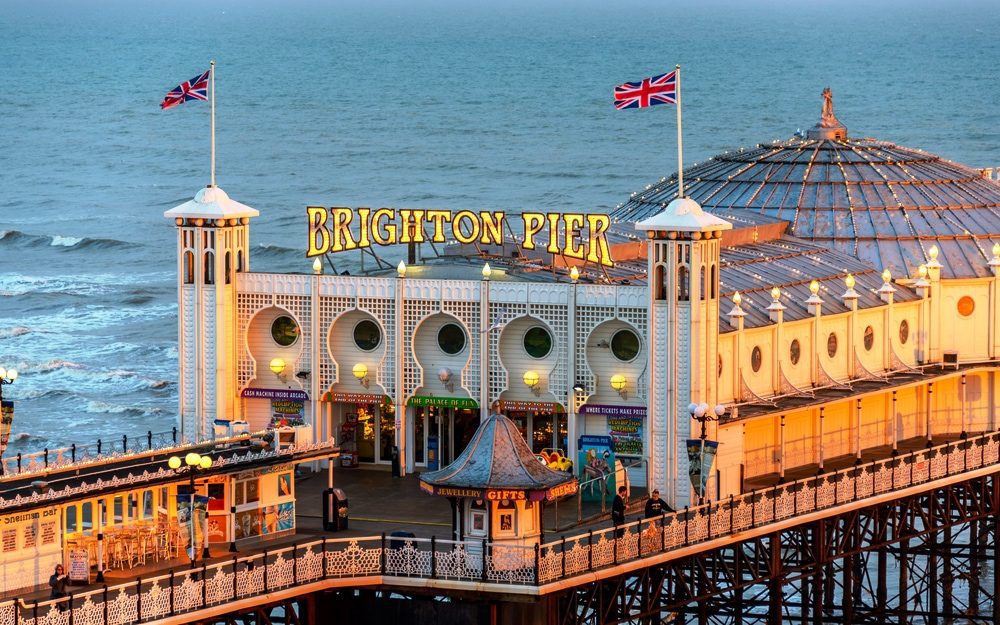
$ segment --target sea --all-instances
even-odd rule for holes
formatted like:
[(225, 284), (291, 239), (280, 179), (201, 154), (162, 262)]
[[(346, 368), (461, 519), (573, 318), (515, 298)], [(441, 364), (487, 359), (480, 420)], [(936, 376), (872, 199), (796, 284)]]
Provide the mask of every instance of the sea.
[[(608, 212), (634, 192), (677, 171), (675, 107), (618, 111), (611, 105), (614, 85), (682, 67), (684, 159), (689, 165), (726, 150), (792, 136), (819, 121), (822, 88), (832, 87), (836, 113), (852, 135), (878, 137), (976, 167), (1000, 166), (1000, 11), (996, 2), (742, 0), (738, 1), (525, 0), (459, 1), (217, 0), (145, 2), (114, 0), (0, 0), (0, 140), (0, 366), (16, 368), (21, 376), (2, 393), (17, 402), (10, 453), (169, 429), (175, 424), (178, 384), (175, 230), (162, 212), (189, 199), (209, 181), (209, 105), (196, 101), (162, 112), (158, 106), (166, 91), (217, 63), (217, 181), (233, 198), (261, 210), (251, 229), (251, 264), (255, 271), (308, 272), (306, 205)], [(356, 255), (336, 259), (340, 271), (358, 271)], [(402, 250), (386, 249), (379, 252), (392, 262)]]

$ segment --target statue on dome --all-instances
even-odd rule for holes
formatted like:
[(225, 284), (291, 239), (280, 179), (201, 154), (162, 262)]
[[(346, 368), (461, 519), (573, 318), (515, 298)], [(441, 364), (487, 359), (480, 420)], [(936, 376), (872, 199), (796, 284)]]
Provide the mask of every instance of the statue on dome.
[(822, 128), (833, 128), (843, 126), (835, 116), (833, 110), (833, 102), (832, 91), (829, 87), (825, 87), (822, 93), (823, 101), (821, 121), (818, 126)]

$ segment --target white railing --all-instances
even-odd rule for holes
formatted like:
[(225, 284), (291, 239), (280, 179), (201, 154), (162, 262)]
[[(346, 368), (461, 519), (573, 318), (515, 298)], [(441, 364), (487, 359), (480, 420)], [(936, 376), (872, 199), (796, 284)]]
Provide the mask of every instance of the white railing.
[(18, 453), (3, 459), (0, 463), (3, 476), (18, 475), (41, 472), (78, 463), (91, 462), (133, 454), (178, 446), (178, 432), (175, 427), (169, 431), (155, 433), (151, 431), (132, 437), (125, 435), (118, 439), (106, 440), (98, 440), (94, 443), (85, 445), (72, 445), (56, 449), (50, 449), (24, 454)]
[(343, 539), (323, 539), (217, 563), (72, 595), (68, 598), (28, 603), (18, 600), (0, 604), (0, 625), (125, 625), (156, 620), (314, 582), (346, 578), (377, 583), (379, 577), (438, 579), (457, 581), (503, 585), (537, 585), (684, 547), (848, 502), (861, 501), (880, 494), (1000, 463), (1000, 433), (994, 433), (906, 454), (668, 514), (528, 547), (478, 541), (465, 541), (377, 536)]

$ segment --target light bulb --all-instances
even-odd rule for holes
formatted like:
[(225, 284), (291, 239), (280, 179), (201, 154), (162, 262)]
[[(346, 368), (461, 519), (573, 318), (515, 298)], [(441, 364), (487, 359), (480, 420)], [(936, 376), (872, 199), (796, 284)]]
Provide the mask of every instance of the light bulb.
[(168, 461), (168, 465), (170, 469), (175, 470), (179, 469), (182, 463), (182, 459), (177, 456), (172, 456)]
[(853, 289), (856, 283), (856, 279), (852, 274), (848, 274), (845, 278), (845, 284), (848, 289)]
[(772, 299), (776, 301), (780, 299), (781, 293), (780, 289), (778, 287), (774, 287), (771, 291), (771, 295)]
[(887, 268), (882, 271), (881, 277), (885, 283), (889, 283), (891, 280), (891, 274), (890, 270)]
[(492, 270), (489, 263), (484, 263), (482, 270), (482, 275), (484, 279), (490, 279), (492, 272)]
[(740, 293), (738, 291), (734, 293), (732, 297), (732, 301), (735, 306), (739, 307), (742, 301), (742, 297)]
[(817, 295), (820, 289), (819, 281), (813, 279), (810, 283), (809, 288), (812, 295)]
[(926, 278), (928, 271), (927, 267), (925, 264), (921, 264), (918, 268), (918, 274), (921, 279), (922, 279)]
[(932, 245), (928, 251), (928, 256), (932, 261), (937, 259), (939, 252), (937, 245)]
[(322, 274), (322, 264), (318, 256), (314, 261), (312, 266), (314, 273), (318, 274)]
[(580, 278), (580, 273), (577, 267), (573, 266), (570, 271), (570, 275), (571, 279), (575, 282)]
[(404, 261), (401, 260), (397, 266), (397, 273), (400, 278), (405, 277), (407, 267)]
[(195, 452), (189, 452), (185, 457), (185, 463), (189, 466), (198, 466), (201, 461), (201, 455)]

